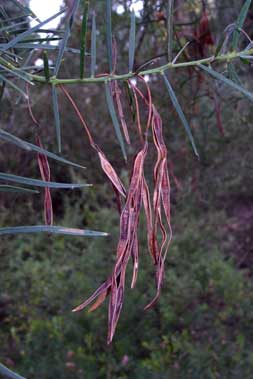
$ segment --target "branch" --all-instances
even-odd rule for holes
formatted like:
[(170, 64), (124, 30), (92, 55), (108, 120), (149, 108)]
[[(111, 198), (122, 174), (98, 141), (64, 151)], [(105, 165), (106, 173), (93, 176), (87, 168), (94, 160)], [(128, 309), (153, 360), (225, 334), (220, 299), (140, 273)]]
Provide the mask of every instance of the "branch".
[[(236, 59), (240, 58), (243, 54), (247, 54), (247, 57), (253, 55), (253, 49), (248, 49), (250, 50), (238, 52), (234, 51), (226, 54), (222, 54), (218, 56), (213, 55), (209, 57), (197, 60), (190, 61), (178, 63), (169, 62), (164, 65), (159, 66), (154, 68), (140, 71), (136, 72), (129, 72), (125, 74), (117, 75), (113, 74), (94, 77), (89, 77), (81, 79), (80, 78), (66, 79), (59, 79), (55, 77), (51, 77), (49, 81), (43, 76), (32, 74), (27, 74), (27, 78), (34, 82), (46, 83), (48, 84), (57, 85), (64, 84), (62, 85), (75, 84), (98, 83), (103, 83), (107, 82), (111, 80), (128, 80), (137, 76), (142, 76), (156, 74), (162, 74), (166, 71), (181, 68), (198, 66), (202, 64), (206, 65), (217, 62), (226, 62), (228, 63)], [(17, 71), (17, 68), (9, 63), (8, 68), (14, 71)]]

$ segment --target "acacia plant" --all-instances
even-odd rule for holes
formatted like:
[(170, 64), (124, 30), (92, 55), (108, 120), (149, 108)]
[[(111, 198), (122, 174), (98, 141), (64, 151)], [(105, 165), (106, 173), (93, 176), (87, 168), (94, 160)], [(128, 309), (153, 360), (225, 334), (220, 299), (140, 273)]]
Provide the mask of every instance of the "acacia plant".
[[(192, 132), (170, 81), (169, 72), (180, 76), (180, 68), (186, 68), (197, 75), (200, 83), (210, 77), (241, 93), (252, 101), (253, 95), (238, 82), (234, 66), (234, 61), (250, 63), (253, 57), (253, 44), (243, 27), (251, 1), (246, 0), (236, 22), (225, 29), (216, 47), (209, 28), (208, 13), (202, 1), (202, 15), (193, 37), (183, 46), (175, 48), (173, 26), (173, 0), (168, 0), (165, 16), (167, 32), (167, 52), (165, 62), (155, 57), (138, 67), (135, 64), (136, 34), (136, 20), (135, 13), (129, 11), (129, 52), (128, 73), (117, 73), (117, 36), (113, 37), (112, 12), (111, 0), (104, 1), (106, 20), (106, 44), (108, 71), (101, 74), (96, 60), (97, 30), (95, 9), (91, 9), (90, 1), (86, 0), (80, 5), (78, 0), (73, 0), (72, 5), (33, 27), (27, 27), (27, 17), (37, 18), (34, 14), (17, 0), (11, 0), (22, 15), (12, 18), (1, 8), (0, 78), (2, 99), (7, 88), (25, 103), (35, 127), (34, 144), (19, 138), (6, 129), (0, 129), (0, 139), (6, 143), (13, 144), (29, 153), (35, 153), (41, 178), (35, 179), (15, 175), (10, 173), (0, 172), (0, 192), (38, 193), (36, 187), (44, 188), (44, 225), (23, 225), (0, 228), (0, 234), (35, 233), (56, 233), (76, 236), (103, 237), (108, 233), (57, 226), (53, 222), (53, 206), (50, 192), (54, 189), (73, 189), (86, 187), (90, 184), (61, 183), (51, 182), (49, 159), (53, 159), (62, 164), (76, 167), (82, 170), (82, 166), (61, 157), (61, 128), (58, 101), (59, 96), (64, 96), (68, 101), (89, 142), (91, 148), (96, 154), (102, 170), (111, 184), (117, 200), (120, 228), (115, 264), (110, 275), (91, 296), (72, 311), (80, 311), (92, 303), (89, 311), (94, 311), (109, 295), (108, 318), (108, 344), (112, 341), (123, 304), (126, 269), (131, 258), (133, 263), (133, 270), (131, 288), (135, 287), (139, 266), (138, 227), (141, 209), (144, 209), (147, 233), (148, 249), (154, 269), (155, 281), (155, 295), (145, 309), (152, 307), (156, 302), (160, 294), (164, 276), (166, 256), (172, 239), (170, 208), (170, 175), (167, 148), (164, 140), (162, 120), (156, 107), (150, 86), (153, 76), (161, 77), (164, 84), (163, 91), (171, 101), (188, 137), (195, 156), (200, 159)], [(83, 86), (90, 84), (104, 88), (106, 100), (113, 127), (125, 161), (128, 159), (127, 146), (131, 144), (132, 137), (124, 113), (124, 107), (122, 103), (122, 90), (126, 91), (129, 100), (128, 107), (134, 118), (139, 140), (132, 165), (129, 184), (126, 188), (116, 171), (95, 139), (89, 125), (89, 121), (83, 117), (84, 110), (78, 107), (68, 88), (72, 84)], [(58, 154), (50, 152), (43, 147), (39, 122), (33, 110), (30, 94), (32, 87), (39, 84), (51, 87), (52, 99)], [(80, 56), (80, 70), (74, 78), (61, 78), (59, 74), (66, 51)], [(75, 17), (80, 8), (82, 13), (82, 20), (79, 50), (69, 47), (68, 43)], [(145, 179), (145, 169), (150, 171), (152, 167), (145, 167), (145, 160), (153, 143), (157, 156), (153, 169), (153, 185)], [(46, 24), (60, 15), (64, 15), (65, 30), (51, 30), (43, 29)], [(33, 55), (36, 50), (43, 59), (43, 70), (33, 64)], [(217, 124), (222, 134), (223, 128), (221, 123), (219, 103), (215, 101)], [(91, 42), (87, 44), (88, 19), (91, 21)], [(191, 60), (191, 54), (187, 52), (193, 45), (198, 57)], [(53, 49), (56, 53), (54, 62), (49, 61), (48, 54)], [(1, 364), (0, 372), (7, 376), (13, 375)], [(249, 42), (240, 50), (240, 36)], [(89, 65), (90, 75), (85, 77), (85, 68)], [(59, 39), (59, 45), (54, 45), (49, 42)], [(42, 38), (38, 33), (46, 33), (46, 38)], [(210, 98), (215, 100), (215, 94), (209, 93)], [(147, 75), (151, 78), (149, 84), (145, 79)], [(227, 74), (220, 73), (225, 70)]]

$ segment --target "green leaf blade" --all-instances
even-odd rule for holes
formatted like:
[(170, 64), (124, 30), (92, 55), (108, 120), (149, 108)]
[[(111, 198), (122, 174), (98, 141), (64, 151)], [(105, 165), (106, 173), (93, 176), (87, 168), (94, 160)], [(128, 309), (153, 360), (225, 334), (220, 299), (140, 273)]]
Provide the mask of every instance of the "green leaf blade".
[(109, 111), (113, 124), (117, 138), (121, 148), (125, 161), (127, 161), (127, 157), (126, 153), (125, 146), (118, 119), (116, 113), (110, 88), (108, 82), (105, 82), (105, 91), (107, 104)]
[(61, 129), (60, 118), (58, 101), (58, 97), (57, 93), (56, 88), (53, 84), (52, 87), (52, 97), (53, 109), (55, 124), (56, 134), (58, 149), (59, 154), (61, 151)]
[(50, 71), (48, 59), (48, 55), (46, 51), (43, 51), (43, 56), (44, 68), (44, 72), (46, 80), (49, 81), (50, 79)]
[(12, 48), (16, 46), (17, 44), (18, 43), (22, 41), (28, 36), (35, 32), (37, 32), (38, 29), (41, 29), (42, 26), (45, 25), (65, 12), (66, 9), (62, 9), (61, 11), (50, 17), (44, 21), (39, 23), (35, 26), (16, 36), (16, 37), (6, 44), (5, 45), (3, 49), (4, 51)]
[(26, 99), (27, 99), (27, 95), (23, 90), (10, 80), (5, 77), (4, 75), (0, 74), (0, 79), (11, 87), (18, 92)]
[(96, 27), (96, 17), (95, 13), (93, 13), (92, 18), (92, 27), (91, 44), (91, 77), (93, 77), (95, 76), (96, 64), (96, 32), (97, 34)]
[(111, 11), (112, 7), (111, 0), (106, 0), (106, 36), (107, 54), (108, 58), (109, 72), (112, 73), (113, 69), (113, 55), (112, 50), (113, 52), (112, 43), (112, 30)]
[(5, 377), (12, 379), (25, 379), (24, 377), (19, 375), (8, 368), (2, 364), (0, 362), (0, 374), (4, 376)]
[(11, 143), (28, 152), (36, 152), (45, 155), (50, 158), (65, 164), (73, 166), (79, 168), (85, 169), (85, 167), (76, 163), (72, 162), (49, 151), (31, 143), (23, 140), (11, 134), (0, 128), (0, 139), (1, 139), (9, 143)]
[(79, 0), (74, 0), (73, 3), (72, 8), (69, 15), (65, 31), (64, 35), (60, 43), (58, 55), (56, 60), (54, 72), (54, 76), (57, 76), (61, 65), (63, 56), (67, 46), (68, 40), (70, 36), (71, 29), (76, 11), (79, 5)]
[(183, 125), (187, 134), (191, 144), (194, 152), (197, 157), (199, 157), (199, 156), (195, 143), (190, 127), (188, 123), (181, 107), (178, 101), (175, 93), (169, 81), (165, 75), (164, 73), (163, 76), (163, 77), (165, 85), (167, 89), (172, 103), (178, 114), (179, 118), (180, 118)]
[(80, 52), (80, 77), (82, 80), (84, 76), (85, 60), (85, 56), (86, 42), (87, 24), (88, 20), (89, 4), (89, 0), (85, 0), (84, 3), (83, 16), (81, 29), (81, 33)]
[(8, 181), (26, 185), (30, 186), (59, 189), (74, 189), (86, 187), (90, 187), (92, 185), (88, 184), (82, 184), (64, 183), (52, 182), (35, 179), (27, 178), (29, 177), (24, 177), (6, 173), (0, 172), (0, 180)]
[(216, 79), (220, 81), (238, 91), (248, 98), (249, 100), (253, 101), (253, 94), (239, 85), (233, 81), (227, 78), (221, 74), (211, 68), (201, 64), (199, 64), (198, 67), (205, 71)]
[(57, 234), (64, 235), (74, 236), (87, 237), (104, 237), (108, 236), (108, 233), (84, 229), (69, 228), (60, 226), (37, 225), (33, 226), (26, 226), (8, 227), (0, 228), (0, 235), (17, 234), (43, 233)]
[(4, 192), (19, 193), (31, 193), (38, 194), (39, 192), (39, 191), (26, 188), (22, 187), (6, 185), (0, 185), (0, 192)]
[(4, 65), (0, 64), (0, 68), (4, 69), (3, 70), (8, 72), (19, 79), (21, 79), (30, 84), (30, 85), (34, 85), (35, 84), (31, 82), (27, 73), (20, 70), (10, 69)]
[(239, 42), (240, 33), (239, 29), (242, 29), (245, 21), (251, 4), (251, 0), (246, 0), (244, 4), (241, 9), (240, 13), (236, 22), (236, 29), (233, 34), (232, 45), (233, 49), (236, 50), (238, 46)]
[(133, 71), (135, 52), (135, 48), (136, 30), (136, 24), (135, 13), (133, 10), (131, 13), (131, 24), (130, 28), (129, 45), (129, 72), (131, 72)]

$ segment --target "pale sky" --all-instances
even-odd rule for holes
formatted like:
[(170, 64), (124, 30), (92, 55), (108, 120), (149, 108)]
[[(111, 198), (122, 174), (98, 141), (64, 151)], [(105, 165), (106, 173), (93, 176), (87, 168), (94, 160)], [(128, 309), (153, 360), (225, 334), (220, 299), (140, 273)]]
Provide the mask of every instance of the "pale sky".
[[(52, 15), (57, 13), (60, 9), (61, 5), (63, 4), (63, 0), (30, 0), (30, 7), (32, 10), (38, 17), (42, 21), (48, 18)], [(140, 11), (143, 9), (143, 0), (132, 0), (131, 10), (135, 10), (136, 16), (138, 16)], [(53, 28), (57, 27), (58, 24), (61, 16), (59, 18), (52, 20), (49, 24), (45, 25), (48, 28)], [(124, 10), (123, 6), (119, 5), (116, 10), (118, 14), (123, 14)], [(37, 23), (33, 21), (31, 23), (32, 27), (33, 26)]]
[[(38, 0), (30, 0), (30, 7), (32, 11), (36, 14), (41, 21), (42, 21), (57, 13), (60, 9), (61, 6), (63, 2), (62, 0), (42, 0), (44, 1)], [(62, 15), (60, 15), (60, 17), (53, 20), (44, 27), (48, 28), (56, 28)], [(33, 21), (31, 23), (32, 27), (33, 26), (37, 23)]]

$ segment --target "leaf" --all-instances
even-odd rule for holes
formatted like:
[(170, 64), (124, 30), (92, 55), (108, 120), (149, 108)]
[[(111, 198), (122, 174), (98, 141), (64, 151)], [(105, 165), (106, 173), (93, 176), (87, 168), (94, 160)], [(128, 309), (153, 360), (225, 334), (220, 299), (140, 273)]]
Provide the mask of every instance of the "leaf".
[(0, 173), (0, 180), (2, 180), (14, 182), (27, 185), (43, 187), (65, 189), (73, 189), (78, 188), (89, 187), (92, 185), (88, 184), (78, 184), (66, 183), (48, 182), (40, 180), (28, 178), (26, 177), (18, 176), (1, 172)]
[(112, 48), (112, 30), (111, 11), (111, 0), (106, 0), (106, 38), (107, 52), (109, 68), (109, 72), (111, 73), (113, 69)]
[(108, 82), (105, 82), (105, 85), (106, 99), (110, 115), (112, 120), (116, 135), (120, 145), (123, 155), (124, 159), (127, 160), (127, 157), (124, 142), (123, 137), (121, 132), (119, 123), (115, 110), (111, 93), (110, 87)]
[(238, 75), (235, 68), (234, 64), (231, 62), (228, 64), (228, 68), (229, 78), (237, 84), (240, 85), (242, 84)]
[[(45, 224), (48, 225), (53, 225), (53, 211), (52, 200), (50, 190), (47, 186), (44, 190), (44, 216)], [(42, 180), (48, 182), (50, 182), (51, 178), (50, 168), (48, 160), (46, 155), (39, 153), (37, 155), (37, 160)], [(43, 147), (41, 140), (39, 136), (36, 137), (36, 142), (40, 148), (44, 148)]]
[(30, 16), (34, 18), (38, 18), (37, 17), (31, 9), (18, 1), (19, 0), (10, 0), (13, 4), (17, 6), (21, 11), (25, 11), (26, 12), (26, 16)]
[(45, 42), (58, 41), (62, 40), (62, 37), (47, 37), (45, 38), (25, 38), (23, 42), (26, 43), (41, 42)]
[(62, 9), (62, 10), (55, 14), (44, 21), (39, 23), (35, 26), (29, 29), (24, 32), (17, 35), (16, 37), (6, 44), (5, 45), (3, 49), (4, 51), (10, 49), (14, 47), (21, 41), (22, 41), (28, 36), (35, 32), (37, 32), (37, 30), (41, 28), (41, 27), (65, 12), (66, 9)]
[(0, 102), (2, 100), (5, 89), (5, 81), (2, 81), (0, 91)]
[(9, 369), (7, 367), (0, 363), (0, 374), (4, 376), (5, 377), (12, 379), (26, 379), (22, 376), (21, 376)]
[[(30, 49), (34, 50), (36, 49), (53, 50), (58, 50), (59, 48), (59, 46), (47, 44), (33, 43), (18, 43), (15, 47), (18, 49)], [(79, 49), (70, 48), (66, 48), (65, 51), (67, 52), (71, 52), (77, 54), (81, 53), (80, 52)], [(4, 49), (6, 45), (7, 44), (0, 44), (0, 49)], [(87, 52), (86, 55), (89, 55)]]
[(70, 35), (71, 29), (73, 22), (74, 16), (79, 4), (79, 0), (73, 0), (73, 2), (72, 9), (70, 10), (68, 19), (64, 35), (62, 40), (59, 45), (59, 50), (55, 65), (54, 74), (54, 76), (57, 76), (59, 71), (63, 56), (64, 52), (65, 52), (68, 40)]
[(167, 0), (167, 54), (168, 62), (171, 62), (172, 60), (172, 51), (173, 43), (172, 39), (173, 35), (173, 16), (174, 0)]
[(240, 92), (252, 101), (253, 101), (253, 94), (247, 90), (242, 87), (231, 80), (227, 78), (223, 75), (221, 74), (209, 67), (199, 64), (198, 66), (203, 70), (210, 74), (212, 76), (216, 79), (221, 81), (232, 88)]
[(42, 148), (31, 143), (25, 141), (7, 132), (2, 129), (0, 129), (0, 139), (13, 144), (29, 152), (33, 151), (36, 152), (43, 154), (50, 158), (65, 164), (80, 168), (85, 169), (85, 167), (78, 164), (72, 162)]
[(163, 78), (170, 97), (173, 104), (183, 125), (191, 143), (193, 150), (196, 156), (199, 157), (199, 156), (194, 140), (190, 127), (187, 121), (180, 105), (178, 102), (177, 98), (173, 89), (169, 81), (165, 75), (166, 74), (163, 74)]
[(47, 52), (44, 49), (43, 54), (44, 70), (45, 77), (48, 82), (50, 79), (50, 72), (48, 58)]
[(135, 13), (133, 10), (131, 13), (131, 24), (130, 28), (129, 47), (129, 72), (132, 72), (133, 70), (134, 61), (135, 51), (135, 46), (136, 30), (136, 26)]
[[(59, 226), (37, 225), (35, 226), (28, 226), (8, 227), (0, 228), (0, 235), (11, 234), (37, 233), (46, 233), (59, 234), (75, 236), (92, 237), (101, 237), (108, 236), (108, 233), (101, 232), (90, 230), (80, 229), (70, 228)], [(0, 368), (1, 370), (1, 365)]]
[(253, 58), (253, 56), (251, 55), (247, 55), (242, 53), (242, 54), (239, 55), (239, 56), (243, 62), (247, 62), (245, 63), (249, 64), (252, 62), (250, 62)]
[(25, 92), (14, 83), (1, 74), (0, 75), (0, 79), (4, 82), (5, 82), (10, 86), (17, 91), (26, 99), (27, 99), (27, 96)]
[(2, 129), (0, 129), (0, 139), (4, 140), (5, 141), (16, 145), (25, 150), (30, 151), (31, 149), (28, 144), (24, 141), (13, 135), (7, 132)]
[(14, 29), (15, 32), (20, 30), (19, 27), (20, 26), (26, 24), (27, 26), (27, 20), (20, 22), (6, 26), (0, 28), (0, 33), (11, 30), (12, 29), (18, 28), (15, 31)]
[(92, 26), (91, 43), (91, 77), (93, 77), (95, 76), (96, 64), (96, 17), (95, 13), (93, 13), (92, 18)]
[(34, 85), (34, 83), (29, 80), (28, 75), (26, 72), (22, 72), (21, 70), (11, 69), (1, 64), (0, 63), (0, 68), (4, 69), (3, 70), (8, 72), (20, 79), (21, 79), (32, 85)]
[(40, 191), (34, 190), (32, 190), (27, 188), (14, 186), (6, 185), (0, 185), (0, 192), (7, 192), (24, 193), (34, 193), (38, 194), (39, 192)]
[[(8, 17), (6, 13), (6, 11), (4, 15), (4, 11), (3, 7), (0, 6), (0, 10), (1, 14), (5, 17), (1, 21), (2, 24), (7, 23), (13, 22), (19, 20), (23, 17), (27, 17), (26, 16), (25, 14), (19, 14), (19, 16), (13, 17)], [(36, 15), (35, 18), (37, 18)]]
[(220, 54), (222, 50), (227, 47), (228, 42), (235, 29), (235, 25), (233, 24), (231, 25), (229, 25), (223, 32), (220, 38), (219, 39), (215, 52), (214, 57), (216, 57)]
[[(133, 97), (134, 101), (133, 102), (134, 106), (131, 106), (132, 113), (134, 120), (133, 118), (134, 123), (136, 118), (137, 125), (137, 129), (140, 137), (141, 142), (143, 142), (142, 128), (141, 125), (140, 112), (138, 100), (136, 92), (136, 88), (137, 89), (134, 84), (130, 81), (129, 82), (130, 88), (131, 88), (133, 93)], [(130, 92), (130, 96), (132, 96), (131, 90)], [(131, 99), (130, 101), (132, 101)]]
[(237, 29), (242, 29), (243, 26), (245, 21), (251, 4), (251, 0), (246, 0), (244, 4), (241, 9), (240, 13), (236, 22), (236, 29), (233, 34), (232, 45), (233, 49), (236, 50), (238, 46), (240, 34), (240, 31)]
[(87, 23), (88, 19), (89, 1), (90, 0), (85, 0), (84, 3), (83, 16), (82, 21), (81, 34), (80, 53), (80, 78), (83, 79), (84, 75), (84, 61), (85, 57), (86, 41)]
[(114, 80), (116, 81), (113, 81), (113, 90), (115, 98), (118, 111), (118, 114), (122, 128), (125, 138), (126, 142), (129, 144), (130, 144), (130, 140), (128, 130), (127, 124), (125, 118), (122, 104), (121, 99), (121, 90), (119, 86), (118, 81)]
[(61, 130), (60, 119), (59, 110), (57, 93), (56, 88), (53, 84), (52, 87), (52, 91), (53, 109), (55, 123), (56, 135), (58, 147), (58, 151), (60, 154), (61, 150)]

